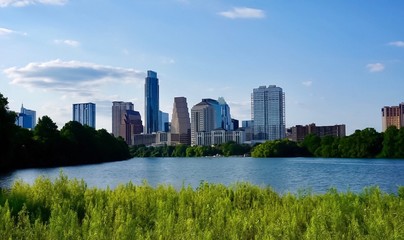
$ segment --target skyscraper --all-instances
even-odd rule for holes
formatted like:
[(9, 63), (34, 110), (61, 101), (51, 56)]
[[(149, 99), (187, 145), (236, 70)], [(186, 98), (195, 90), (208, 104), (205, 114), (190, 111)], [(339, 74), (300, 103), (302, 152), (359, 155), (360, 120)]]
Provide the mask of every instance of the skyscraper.
[(281, 88), (274, 85), (269, 85), (268, 87), (264, 86), (260, 86), (259, 88), (253, 89), (253, 93), (251, 95), (251, 103), (252, 109), (251, 113), (254, 124), (253, 133), (254, 131), (254, 140), (272, 140), (281, 139), (285, 138), (285, 96)]
[(233, 126), (230, 112), (230, 108), (228, 104), (226, 102), (223, 97), (219, 97), (218, 100), (219, 106), (220, 104), (221, 122), (221, 128), (228, 131), (233, 130)]
[(121, 135), (125, 134), (124, 138), (126, 142), (129, 146), (133, 144), (133, 138), (135, 134), (139, 134), (143, 132), (143, 127), (140, 113), (138, 111), (130, 110), (126, 110), (124, 114), (123, 115), (123, 124), (121, 124), (121, 129), (120, 131)]
[[(219, 127), (220, 129), (220, 122), (221, 118), (220, 111), (220, 107), (217, 101), (212, 99), (201, 99), (203, 101), (193, 106), (191, 110), (191, 145), (195, 145), (197, 141), (197, 132), (209, 132)], [(218, 113), (219, 110), (219, 115)]]
[(158, 131), (164, 132), (168, 132), (169, 130), (169, 114), (165, 112), (159, 111), (159, 116), (158, 114), (159, 120), (159, 126)]
[(126, 110), (134, 110), (134, 104), (130, 102), (115, 101), (113, 102), (112, 111), (112, 133), (115, 137), (119, 137), (120, 136), (125, 139), (126, 135), (126, 131), (122, 130), (122, 125), (126, 125), (124, 120), (126, 112)]
[(96, 122), (96, 105), (93, 103), (81, 103), (77, 104), (73, 104), (73, 121), (75, 121), (79, 122), (83, 125), (87, 125), (93, 128), (95, 128)]
[(145, 133), (147, 134), (159, 131), (159, 117), (158, 119), (159, 111), (159, 84), (158, 82), (157, 73), (151, 70), (147, 71), (147, 76), (145, 80)]
[(382, 131), (384, 132), (387, 128), (391, 126), (396, 126), (399, 130), (399, 128), (404, 127), (404, 103), (400, 103), (399, 106), (386, 106), (381, 109), (382, 115)]
[(187, 103), (187, 101), (185, 97), (175, 97), (174, 100), (172, 117), (171, 124), (171, 136), (172, 142), (177, 143), (183, 144), (190, 145), (190, 141), (191, 129), (190, 118)]
[(16, 119), (16, 120), (15, 124), (21, 127), (29, 129), (34, 129), (36, 125), (36, 111), (30, 110), (23, 107), (23, 104), (21, 107), (21, 110)]

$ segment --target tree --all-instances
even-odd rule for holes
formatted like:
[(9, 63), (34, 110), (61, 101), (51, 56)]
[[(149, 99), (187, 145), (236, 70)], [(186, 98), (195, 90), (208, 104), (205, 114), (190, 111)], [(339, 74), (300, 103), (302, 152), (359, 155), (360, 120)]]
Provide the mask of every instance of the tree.
[(315, 155), (316, 150), (320, 147), (321, 143), (321, 138), (318, 136), (314, 134), (308, 134), (304, 139), (302, 143), (301, 144), (302, 147), (306, 148), (309, 153), (313, 156)]
[(34, 139), (37, 140), (42, 143), (48, 143), (51, 141), (55, 140), (59, 135), (57, 124), (53, 122), (51, 118), (45, 115), (41, 118), (39, 118), (38, 122), (34, 130)]
[(382, 150), (380, 154), (380, 157), (389, 158), (393, 158), (396, 156), (397, 148), (396, 150), (397, 145), (396, 145), (398, 138), (398, 134), (399, 132), (396, 126), (389, 126), (383, 134)]
[(0, 165), (1, 169), (11, 168), (12, 156), (12, 138), (15, 133), (16, 129), (15, 125), (16, 115), (14, 112), (10, 112), (8, 106), (8, 99), (0, 93)]
[(174, 150), (173, 151), (172, 156), (175, 157), (184, 157), (186, 156), (187, 146), (183, 144), (178, 144), (180, 145), (176, 145)]

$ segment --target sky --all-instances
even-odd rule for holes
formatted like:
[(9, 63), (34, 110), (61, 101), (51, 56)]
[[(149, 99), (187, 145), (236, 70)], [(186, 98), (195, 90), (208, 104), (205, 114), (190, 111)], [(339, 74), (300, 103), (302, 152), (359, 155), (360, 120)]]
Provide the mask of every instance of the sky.
[(8, 98), (10, 110), (19, 112), (21, 105), (37, 112), (37, 118), (47, 115), (61, 128), (72, 119), (72, 104), (86, 102), (97, 103), (96, 129), (104, 128), (111, 132), (111, 115), (112, 101), (132, 101), (136, 110), (144, 116), (144, 79), (148, 69), (158, 72), (160, 88), (160, 109), (170, 114), (171, 119), (174, 97), (183, 96), (187, 98), (189, 110), (203, 98), (214, 98), (223, 97), (230, 106), (232, 117), (241, 121), (251, 119), (251, 92), (260, 86), (277, 85), (285, 92), (286, 127), (314, 123), (321, 125), (345, 124), (349, 135), (356, 130), (371, 127), (381, 132), (381, 107), (394, 106), (404, 101), (404, 0), (344, 0), (334, 1), (312, 0), (305, 1), (257, 0), (133, 0), (129, 1), (99, 0), (0, 0), (0, 93)]

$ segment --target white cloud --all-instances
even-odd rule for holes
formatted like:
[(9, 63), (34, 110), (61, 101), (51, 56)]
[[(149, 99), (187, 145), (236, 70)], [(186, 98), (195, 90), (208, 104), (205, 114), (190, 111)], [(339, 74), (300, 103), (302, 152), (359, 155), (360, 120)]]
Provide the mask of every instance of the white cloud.
[(380, 72), (384, 70), (385, 68), (385, 66), (381, 63), (370, 63), (372, 64), (367, 64), (366, 67), (369, 71), (370, 72)]
[(51, 5), (63, 5), (67, 3), (69, 1), (67, 0), (0, 0), (0, 7), (6, 7), (10, 6), (19, 7), (24, 7), (30, 5), (40, 4)]
[(265, 13), (263, 10), (259, 9), (250, 8), (244, 7), (234, 7), (234, 8), (228, 11), (219, 12), (218, 14), (224, 17), (232, 19), (243, 18), (243, 19), (260, 18), (265, 18)]
[(5, 28), (0, 28), (0, 36), (2, 36), (14, 34), (23, 35), (27, 35), (26, 33), (20, 32)]
[(5, 35), (11, 34), (15, 32), (14, 31), (6, 28), (0, 28), (0, 36)]
[(146, 74), (132, 69), (120, 68), (76, 61), (69, 61), (53, 60), (46, 62), (38, 63), (34, 62), (20, 68), (16, 67), (5, 69), (4, 72), (11, 80), (11, 84), (19, 85), (31, 89), (40, 89), (47, 91), (57, 92), (71, 96), (96, 96), (102, 87), (108, 84), (125, 83), (131, 83), (142, 82)]
[(404, 41), (394, 41), (396, 42), (391, 42), (387, 44), (389, 45), (399, 47), (404, 47)]
[(71, 40), (67, 39), (65, 40), (54, 40), (54, 43), (57, 44), (61, 44), (73, 47), (78, 47), (80, 44), (81, 43), (75, 40)]
[(301, 83), (305, 86), (308, 87), (312, 86), (313, 82), (311, 81), (305, 81)]

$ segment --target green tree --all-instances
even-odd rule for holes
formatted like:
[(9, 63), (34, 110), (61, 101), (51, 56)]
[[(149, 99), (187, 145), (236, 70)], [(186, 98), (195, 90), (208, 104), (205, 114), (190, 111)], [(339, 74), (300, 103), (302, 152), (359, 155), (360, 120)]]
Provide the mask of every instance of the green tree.
[(316, 150), (320, 147), (321, 143), (321, 138), (318, 136), (314, 134), (308, 134), (304, 139), (301, 144), (302, 147), (306, 148), (309, 153), (313, 156), (315, 155)]
[(183, 144), (178, 144), (180, 145), (176, 145), (174, 150), (173, 151), (172, 156), (175, 157), (184, 157), (186, 156), (187, 146)]
[(16, 129), (15, 125), (16, 115), (14, 112), (9, 111), (8, 104), (8, 99), (0, 93), (0, 168), (3, 169), (10, 168), (12, 163), (12, 156), (13, 152), (12, 151), (13, 147), (12, 139), (15, 133)]
[(398, 134), (399, 132), (396, 126), (389, 126), (383, 134), (382, 150), (380, 154), (380, 157), (388, 158), (392, 158), (396, 157), (396, 153), (397, 151), (396, 146), (397, 148)]

